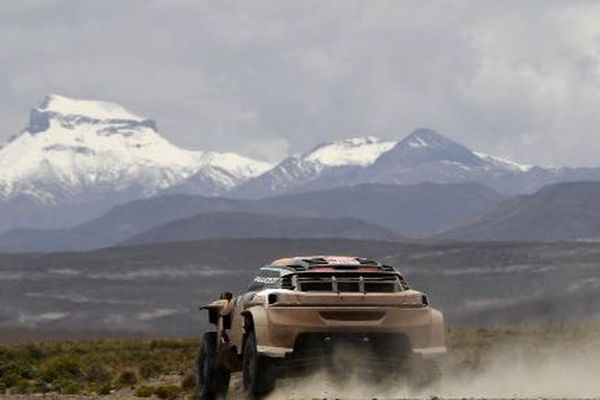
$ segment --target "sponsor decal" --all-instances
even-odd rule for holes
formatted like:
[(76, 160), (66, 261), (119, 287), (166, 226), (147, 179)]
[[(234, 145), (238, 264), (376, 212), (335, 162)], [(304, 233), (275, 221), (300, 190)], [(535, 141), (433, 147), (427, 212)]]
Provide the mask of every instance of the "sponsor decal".
[(279, 277), (256, 277), (254, 280), (255, 283), (270, 285), (278, 283)]

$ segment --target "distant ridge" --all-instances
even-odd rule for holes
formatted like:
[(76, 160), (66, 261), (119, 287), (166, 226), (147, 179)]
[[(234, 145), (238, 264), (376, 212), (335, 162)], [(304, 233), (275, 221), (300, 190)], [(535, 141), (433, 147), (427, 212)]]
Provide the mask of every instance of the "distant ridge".
[(279, 216), (233, 212), (214, 213), (202, 214), (186, 219), (174, 221), (158, 226), (127, 239), (121, 245), (132, 245), (171, 242), (198, 240), (210, 238), (333, 238), (383, 240), (401, 239), (400, 235), (382, 227), (364, 222), (355, 218), (320, 218)]
[[(38, 106), (33, 108), (26, 128), (0, 147), (0, 234), (14, 229), (4, 243), (32, 243), (38, 237), (37, 229), (58, 229), (61, 233), (45, 243), (59, 243), (63, 234), (100, 216), (118, 205), (132, 201), (170, 194), (181, 194), (247, 200), (347, 188), (351, 196), (363, 196), (352, 188), (362, 185), (477, 184), (488, 187), (505, 196), (511, 196), (532, 193), (549, 184), (578, 181), (600, 181), (600, 168), (546, 168), (521, 164), (471, 149), (446, 135), (427, 128), (419, 128), (402, 138), (387, 141), (370, 135), (322, 143), (300, 155), (286, 158), (275, 166), (229, 152), (191, 151), (174, 145), (161, 136), (154, 120), (139, 115), (116, 103), (76, 99), (58, 95), (49, 95)], [(467, 223), (453, 218), (442, 218), (441, 214), (473, 218), (486, 208), (474, 208), (474, 212), (466, 212), (459, 206), (460, 212), (441, 212), (439, 218), (423, 216), (419, 227), (408, 218), (388, 228), (412, 235), (431, 234), (431, 228), (447, 229), (446, 223)], [(448, 203), (434, 196), (436, 208), (453, 208), (457, 205), (450, 196)], [(88, 245), (107, 242), (94, 239), (95, 233), (86, 240)], [(359, 219), (381, 225), (380, 219), (372, 220), (363, 216)], [(254, 212), (251, 207), (224, 211)], [(334, 217), (353, 217), (333, 213)]]
[[(237, 225), (247, 225), (249, 220), (246, 214), (258, 214), (288, 218), (305, 232), (322, 235), (334, 233), (336, 228), (327, 227), (311, 230), (301, 224), (307, 220), (298, 221), (293, 218), (318, 218), (337, 227), (341, 226), (337, 219), (351, 218), (355, 226), (358, 219), (370, 225), (369, 230), (375, 225), (381, 228), (371, 231), (378, 237), (389, 237), (388, 232), (407, 237), (430, 235), (442, 229), (479, 216), (490, 211), (503, 197), (493, 190), (477, 184), (451, 184), (447, 185), (425, 183), (405, 186), (368, 184), (306, 193), (299, 193), (259, 200), (232, 199), (186, 195), (169, 195), (139, 200), (123, 204), (97, 218), (73, 228), (48, 230), (12, 230), (0, 236), (0, 252), (86, 250), (115, 245), (137, 235), (174, 221), (180, 221), (179, 226), (186, 226), (185, 219), (196, 218), (199, 214), (230, 213), (223, 223), (228, 231), (202, 230), (202, 237), (224, 234), (229, 238)], [(264, 217), (271, 227), (269, 231), (256, 230), (260, 235), (273, 234), (277, 232), (272, 225), (276, 219)], [(339, 232), (340, 237), (348, 237), (344, 232)], [(278, 219), (281, 223), (285, 224), (285, 219)], [(251, 232), (247, 232), (249, 236), (257, 236)], [(290, 232), (280, 231), (289, 236)], [(235, 217), (241, 218), (236, 223)], [(191, 221), (192, 226), (198, 222)]]
[(543, 168), (538, 166), (526, 165), (471, 149), (431, 129), (422, 128), (416, 130), (397, 142), (383, 141), (374, 137), (357, 138), (321, 144), (303, 155), (287, 158), (272, 169), (263, 174), (248, 180), (232, 190), (231, 195), (243, 198), (260, 198), (282, 194), (304, 192), (369, 183), (407, 185), (427, 182), (438, 183), (462, 183), (473, 182), (483, 184), (507, 195), (531, 193), (546, 185), (565, 181), (600, 180), (600, 168)]
[(572, 182), (550, 185), (531, 195), (520, 196), (506, 200), (488, 214), (471, 223), (448, 230), (442, 233), (439, 237), (464, 240), (516, 240), (539, 241), (574, 240), (600, 240), (600, 182)]

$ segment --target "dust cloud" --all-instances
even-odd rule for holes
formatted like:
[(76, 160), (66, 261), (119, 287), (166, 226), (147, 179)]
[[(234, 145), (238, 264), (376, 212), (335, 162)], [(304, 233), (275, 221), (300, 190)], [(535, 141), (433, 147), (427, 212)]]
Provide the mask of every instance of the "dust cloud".
[[(550, 344), (516, 343), (505, 342), (488, 353), (480, 356), (475, 349), (467, 349), (476, 353), (469, 362), (461, 360), (451, 351), (445, 367), (442, 380), (434, 386), (417, 389), (412, 388), (401, 376), (396, 379), (375, 383), (367, 375), (378, 375), (378, 371), (369, 370), (367, 374), (352, 370), (349, 363), (345, 362), (340, 366), (348, 372), (345, 378), (332, 375), (323, 370), (316, 372), (309, 377), (284, 379), (278, 382), (277, 389), (269, 396), (269, 400), (318, 398), (365, 399), (430, 398), (436, 396), (446, 398), (592, 398), (600, 395), (600, 380), (597, 375), (600, 370), (600, 340), (590, 340), (583, 342), (567, 343), (559, 342)], [(344, 359), (351, 354), (345, 350)], [(361, 360), (356, 358), (354, 364)], [(383, 376), (386, 371), (380, 371)]]

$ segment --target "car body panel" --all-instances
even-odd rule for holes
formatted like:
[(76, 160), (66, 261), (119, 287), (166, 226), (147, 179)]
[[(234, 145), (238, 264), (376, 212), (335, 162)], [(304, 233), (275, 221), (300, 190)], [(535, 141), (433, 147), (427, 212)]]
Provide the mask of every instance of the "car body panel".
[[(219, 340), (223, 351), (241, 357), (245, 338), (251, 328), (255, 333), (258, 352), (264, 356), (283, 359), (292, 358), (298, 351), (299, 342), (308, 335), (316, 335), (326, 341), (332, 337), (356, 335), (366, 341), (384, 335), (396, 335), (405, 339), (408, 344), (411, 357), (432, 358), (443, 358), (446, 353), (443, 316), (441, 312), (431, 307), (427, 298), (422, 292), (410, 289), (399, 272), (386, 266), (359, 258), (339, 256), (317, 256), (299, 258), (303, 261), (310, 260), (299, 266), (294, 263), (299, 257), (293, 257), (280, 259), (262, 268), (250, 287), (248, 292), (236, 297), (228, 296), (229, 300), (219, 300), (204, 307), (212, 313), (211, 322), (217, 325)], [(369, 290), (384, 290), (387, 292), (369, 292)], [(215, 322), (215, 312), (219, 318)]]

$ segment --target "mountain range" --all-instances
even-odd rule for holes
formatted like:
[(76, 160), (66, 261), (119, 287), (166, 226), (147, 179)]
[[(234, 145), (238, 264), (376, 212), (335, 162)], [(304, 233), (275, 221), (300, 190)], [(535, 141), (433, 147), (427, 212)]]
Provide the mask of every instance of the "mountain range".
[[(130, 112), (118, 104), (51, 95), (30, 111), (29, 125), (0, 148), (0, 233), (0, 251), (27, 250), (86, 249), (117, 244), (160, 226), (200, 215), (225, 212), (300, 218), (354, 218), (403, 237), (472, 238), (525, 238), (529, 239), (590, 238), (594, 230), (559, 234), (518, 235), (515, 228), (498, 228), (499, 222), (514, 224), (513, 210), (544, 194), (544, 186), (557, 184), (553, 190), (574, 190), (576, 186), (563, 187), (558, 183), (574, 181), (591, 181), (576, 190), (587, 192), (592, 181), (600, 181), (600, 168), (545, 168), (520, 164), (476, 151), (430, 129), (418, 129), (396, 142), (368, 136), (323, 143), (302, 154), (287, 158), (275, 165), (235, 154), (182, 149), (160, 136), (155, 121)], [(311, 223), (295, 221), (308, 236), (319, 232), (304, 229)], [(544, 198), (546, 208), (562, 206)]]
[(394, 147), (395, 143), (371, 136), (367, 136), (320, 144), (310, 151), (298, 156), (294, 156), (287, 158), (270, 170), (256, 177), (250, 179), (232, 191), (234, 196), (239, 197), (260, 198), (285, 193), (317, 190), (337, 186), (346, 186), (358, 183), (356, 179), (359, 172), (373, 164), (381, 155)]
[(600, 182), (568, 182), (559, 184), (549, 185), (533, 194), (519, 196), (507, 199), (499, 204), (493, 211), (469, 223), (448, 230), (440, 234), (439, 238), (449, 238), (455, 240), (498, 240), (529, 241), (600, 240)]
[(151, 229), (128, 239), (120, 245), (133, 245), (199, 240), (218, 237), (223, 238), (339, 238), (355, 239), (396, 240), (401, 238), (398, 234), (374, 224), (367, 223), (355, 218), (329, 218), (278, 216), (237, 212), (221, 212), (219, 213), (200, 214), (190, 218), (170, 222)]
[(73, 228), (49, 229), (14, 229), (0, 235), (0, 252), (50, 252), (70, 250), (90, 250), (104, 247), (223, 238), (351, 238), (356, 239), (448, 241), (521, 241), (540, 242), (573, 241), (600, 241), (600, 182), (566, 182), (547, 186), (530, 195), (505, 197), (481, 184), (440, 184), (392, 185), (368, 184), (254, 200), (186, 195), (165, 195), (126, 203), (97, 218)]
[[(277, 237), (285, 231), (284, 237), (291, 237), (289, 230), (292, 224), (296, 230), (292, 237), (314, 238), (335, 233), (335, 237), (352, 238), (368, 237), (369, 232), (379, 238), (393, 239), (431, 235), (439, 231), (476, 218), (492, 210), (504, 197), (491, 189), (479, 184), (437, 184), (424, 183), (415, 185), (389, 185), (369, 184), (338, 188), (317, 192), (292, 194), (257, 200), (220, 198), (178, 194), (153, 197), (130, 202), (116, 207), (102, 216), (72, 228), (48, 229), (14, 229), (0, 235), (0, 252), (86, 250), (122, 244), (145, 243), (148, 237), (154, 242), (199, 239), (209, 237), (237, 237), (244, 231), (250, 237)], [(270, 228), (275, 221), (288, 226), (277, 230)], [(213, 228), (216, 220), (221, 221), (221, 227)]]
[(17, 226), (63, 226), (75, 224), (107, 210), (121, 202), (154, 195), (170, 188), (178, 186), (187, 191), (215, 195), (228, 191), (240, 183), (269, 169), (269, 164), (234, 154), (184, 150), (170, 143), (159, 134), (154, 121), (135, 115), (117, 104), (84, 100), (77, 100), (50, 94), (39, 106), (31, 110), (29, 124), (21, 133), (12, 137), (0, 150), (0, 229)]
[(397, 185), (407, 185), (425, 182), (440, 183), (458, 183), (473, 182), (483, 184), (505, 195), (530, 194), (549, 184), (572, 181), (600, 180), (600, 168), (547, 168), (521, 164), (499, 157), (472, 150), (431, 129), (420, 128), (396, 142), (384, 141), (372, 136), (344, 140), (322, 144), (299, 156), (289, 157), (261, 175), (249, 179), (232, 190), (228, 195), (245, 198), (261, 198), (280, 194), (313, 191), (336, 187), (350, 186), (367, 183), (375, 183)]
[(430, 129), (418, 129), (398, 142), (383, 141), (374, 137), (356, 138), (322, 144), (301, 156), (289, 157), (265, 173), (250, 179), (232, 191), (233, 196), (259, 198), (280, 193), (302, 192), (367, 183), (397, 184), (404, 185), (424, 182), (451, 183), (478, 182), (510, 192), (510, 186), (505, 182), (525, 176), (534, 168), (478, 152), (474, 152)]

